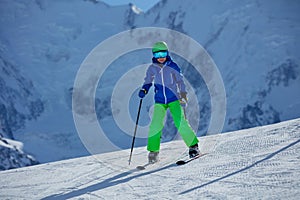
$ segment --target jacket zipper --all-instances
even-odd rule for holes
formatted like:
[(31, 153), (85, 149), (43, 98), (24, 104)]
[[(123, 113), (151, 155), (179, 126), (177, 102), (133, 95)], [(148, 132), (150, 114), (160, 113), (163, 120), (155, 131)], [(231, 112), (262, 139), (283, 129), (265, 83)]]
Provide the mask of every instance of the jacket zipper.
[(166, 90), (164, 80), (164, 75), (163, 71), (165, 66), (163, 66), (161, 70), (162, 83), (163, 89), (164, 101), (166, 105), (167, 103)]

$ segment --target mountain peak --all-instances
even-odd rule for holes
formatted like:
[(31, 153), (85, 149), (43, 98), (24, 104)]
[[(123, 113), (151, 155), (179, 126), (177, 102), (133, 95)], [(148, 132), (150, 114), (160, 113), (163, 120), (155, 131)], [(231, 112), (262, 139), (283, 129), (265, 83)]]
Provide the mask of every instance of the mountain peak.
[(131, 3), (129, 5), (134, 13), (136, 14), (140, 14), (144, 12), (143, 11), (135, 5)]

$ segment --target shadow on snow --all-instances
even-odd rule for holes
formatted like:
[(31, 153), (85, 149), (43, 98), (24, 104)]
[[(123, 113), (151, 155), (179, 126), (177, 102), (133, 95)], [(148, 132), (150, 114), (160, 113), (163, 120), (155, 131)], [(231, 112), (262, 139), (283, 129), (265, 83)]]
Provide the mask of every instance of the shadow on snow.
[[(152, 174), (166, 169), (171, 168), (176, 166), (176, 164), (169, 164), (169, 165), (153, 170), (131, 176), (128, 175), (130, 175), (138, 171), (140, 171), (135, 169), (124, 172), (107, 179), (101, 182), (81, 189), (73, 191), (63, 194), (56, 194), (43, 198), (43, 200), (56, 199), (67, 199), (76, 197), (93, 192), (99, 190), (100, 190), (128, 182), (133, 179)], [(270, 154), (264, 158), (255, 162), (252, 164), (241, 169), (221, 177), (200, 185), (179, 193), (179, 195), (183, 195), (193, 191), (215, 183), (225, 179), (233, 176), (250, 169), (263, 162), (270, 159), (276, 155), (297, 144), (300, 142), (300, 139)]]
[(169, 164), (169, 165), (153, 170), (142, 173), (137, 174), (129, 177), (126, 177), (140, 170), (135, 169), (124, 172), (107, 179), (101, 182), (81, 189), (73, 191), (63, 194), (55, 194), (41, 199), (43, 200), (56, 199), (54, 200), (60, 199), (62, 200), (76, 197), (93, 192), (99, 190), (100, 190), (111, 187), (116, 185), (125, 183), (133, 179), (144, 176), (161, 171), (176, 166), (176, 164)]
[(254, 163), (239, 170), (231, 173), (219, 178), (213, 180), (195, 187), (188, 190), (184, 191), (178, 194), (182, 195), (191, 192), (195, 190), (200, 189), (208, 185), (210, 185), (217, 182), (235, 175), (250, 169), (259, 164), (265, 161), (270, 159), (276, 155), (295, 145), (300, 142), (300, 139), (296, 141), (270, 154), (264, 158), (260, 160), (259, 160)]

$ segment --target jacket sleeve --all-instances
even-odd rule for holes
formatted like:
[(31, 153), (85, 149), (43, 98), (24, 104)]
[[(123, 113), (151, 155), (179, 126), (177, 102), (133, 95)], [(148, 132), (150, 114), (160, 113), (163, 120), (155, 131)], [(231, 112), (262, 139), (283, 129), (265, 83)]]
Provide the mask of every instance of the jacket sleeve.
[(181, 70), (178, 66), (178, 65), (174, 63), (175, 72), (174, 75), (176, 83), (181, 94), (182, 93), (187, 93), (186, 91), (186, 87), (184, 81), (183, 76), (181, 72)]
[(144, 83), (142, 87), (142, 90), (143, 88), (146, 92), (147, 94), (149, 90), (152, 85), (152, 83), (154, 78), (154, 74), (152, 65), (150, 65), (147, 70), (146, 75), (144, 79)]

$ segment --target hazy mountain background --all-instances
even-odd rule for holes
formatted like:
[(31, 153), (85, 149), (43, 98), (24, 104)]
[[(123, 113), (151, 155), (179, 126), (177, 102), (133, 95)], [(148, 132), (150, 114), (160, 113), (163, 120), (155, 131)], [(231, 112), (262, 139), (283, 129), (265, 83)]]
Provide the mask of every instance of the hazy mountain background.
[[(220, 70), (225, 86), (227, 98), (226, 118), (223, 132), (270, 124), (300, 117), (300, 70), (299, 66), (300, 4), (298, 0), (254, 0), (203, 0), (197, 1), (163, 0), (146, 12), (142, 12), (132, 4), (121, 6), (111, 6), (98, 0), (75, 0), (71, 2), (67, 0), (36, 0), (20, 1), (0, 0), (0, 7), (0, 123), (0, 130), (4, 140), (14, 139), (24, 143), (23, 150), (35, 157), (38, 162), (47, 162), (88, 155), (78, 136), (73, 121), (71, 100), (74, 80), (81, 63), (94, 47), (109, 37), (122, 31), (143, 27), (164, 27), (184, 33), (197, 41), (206, 49)], [(133, 66), (151, 62), (151, 54), (145, 50), (120, 57), (111, 65), (114, 76), (105, 77), (107, 88), (99, 86), (96, 101), (96, 110), (100, 121), (111, 119), (110, 101), (113, 85), (119, 77)], [(182, 57), (172, 55), (181, 67), (184, 75), (195, 87), (200, 103), (200, 129), (197, 136), (206, 134), (210, 116), (210, 97), (205, 84), (201, 78), (195, 77), (193, 69)], [(121, 148), (130, 148), (131, 137), (123, 137), (123, 133), (115, 128), (111, 129), (111, 120), (105, 128), (114, 138), (118, 138)], [(170, 141), (176, 134), (171, 118), (168, 118), (163, 141)], [(137, 142), (138, 147), (146, 144), (145, 139)], [(145, 105), (147, 112), (150, 105)], [(145, 121), (149, 120), (143, 115)]]

